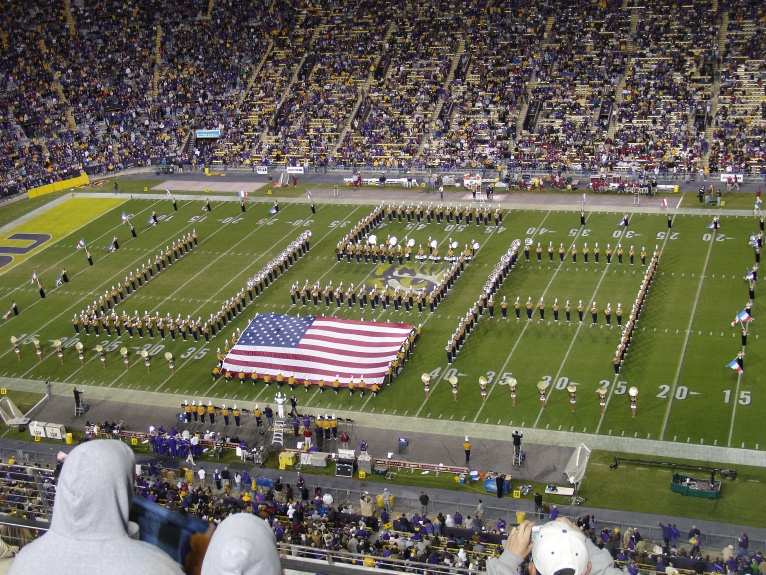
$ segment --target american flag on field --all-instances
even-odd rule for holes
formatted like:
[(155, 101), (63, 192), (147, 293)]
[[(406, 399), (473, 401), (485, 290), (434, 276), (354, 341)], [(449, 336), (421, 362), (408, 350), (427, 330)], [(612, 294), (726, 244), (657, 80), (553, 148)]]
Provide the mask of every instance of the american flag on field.
[(329, 385), (337, 376), (341, 384), (346, 384), (353, 379), (356, 383), (362, 378), (368, 383), (382, 383), (389, 365), (412, 330), (412, 326), (401, 323), (384, 323), (350, 320), (321, 316), (298, 317), (271, 313), (256, 315), (223, 362), (223, 370), (274, 376), (280, 373), (287, 377), (291, 374), (300, 381), (307, 379), (314, 384), (323, 379)]

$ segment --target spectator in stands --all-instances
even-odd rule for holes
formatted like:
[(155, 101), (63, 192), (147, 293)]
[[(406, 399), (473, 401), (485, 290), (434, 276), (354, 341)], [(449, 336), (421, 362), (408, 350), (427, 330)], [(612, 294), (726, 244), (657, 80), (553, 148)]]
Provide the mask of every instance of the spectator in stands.
[(746, 533), (742, 533), (742, 535), (738, 539), (739, 550), (738, 554), (740, 557), (749, 555), (748, 554), (749, 539)]
[(21, 550), (10, 570), (11, 574), (24, 575), (34, 573), (38, 575), (52, 574), (61, 575), (83, 573), (83, 561), (87, 561), (89, 572), (115, 575), (141, 572), (145, 573), (179, 575), (183, 573), (179, 565), (161, 550), (149, 544), (131, 539), (128, 535), (128, 516), (133, 495), (135, 466), (133, 450), (120, 441), (94, 440), (78, 446), (69, 454), (63, 467), (58, 484), (56, 502), (50, 529), (47, 533)]
[(274, 536), (268, 524), (260, 518), (244, 513), (238, 513), (228, 517), (218, 525), (211, 539), (202, 564), (201, 575), (222, 575), (226, 574), (251, 575), (280, 575), (282, 571)]
[(488, 560), (487, 567), (488, 575), (516, 575), (519, 571), (519, 567), (527, 556), (532, 552), (532, 561), (529, 565), (530, 575), (553, 575), (565, 569), (572, 575), (621, 575), (622, 571), (614, 567), (612, 558), (607, 551), (598, 549), (572, 522), (564, 518), (546, 523), (541, 528), (533, 545), (531, 539), (533, 522), (525, 521), (511, 531), (510, 535), (504, 546), (504, 551), (500, 558)]

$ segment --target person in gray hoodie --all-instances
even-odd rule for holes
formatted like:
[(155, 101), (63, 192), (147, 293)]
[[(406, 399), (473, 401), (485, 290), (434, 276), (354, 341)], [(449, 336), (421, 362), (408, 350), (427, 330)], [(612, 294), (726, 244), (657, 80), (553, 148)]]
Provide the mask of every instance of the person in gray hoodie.
[(238, 513), (228, 517), (219, 524), (214, 532), (204, 557), (200, 575), (281, 575), (282, 571), (274, 535), (267, 523), (258, 517), (244, 513)]
[(134, 490), (135, 459), (132, 450), (122, 442), (108, 439), (90, 441), (76, 447), (65, 460), (59, 479), (50, 530), (38, 539), (22, 548), (9, 571), (9, 575), (78, 575), (84, 573), (103, 573), (111, 575), (182, 575), (183, 571), (180, 565), (164, 552), (151, 544), (131, 539), (128, 534), (128, 518)]

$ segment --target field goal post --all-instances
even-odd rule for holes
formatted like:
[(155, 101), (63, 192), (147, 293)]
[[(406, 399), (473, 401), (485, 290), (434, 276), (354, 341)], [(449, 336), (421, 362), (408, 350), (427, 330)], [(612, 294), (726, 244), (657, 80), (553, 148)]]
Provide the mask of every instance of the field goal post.
[(571, 505), (579, 505), (586, 500), (578, 495), (580, 484), (584, 478), (588, 463), (591, 450), (581, 443), (574, 451), (567, 464), (564, 471), (570, 484), (574, 486), (574, 492), (571, 501)]
[(3, 396), (0, 400), (0, 416), (5, 424), (10, 427), (16, 427), (27, 424), (29, 420), (7, 396)]
[(285, 187), (287, 186), (289, 181), (289, 177), (286, 171), (284, 171), (280, 174), (279, 181), (273, 184), (275, 188), (281, 187)]

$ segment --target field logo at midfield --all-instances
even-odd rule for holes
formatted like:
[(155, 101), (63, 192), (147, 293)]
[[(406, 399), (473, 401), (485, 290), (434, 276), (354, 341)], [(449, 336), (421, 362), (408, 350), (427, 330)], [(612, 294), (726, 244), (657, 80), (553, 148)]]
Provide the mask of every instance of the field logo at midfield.
[(371, 276), (371, 285), (380, 289), (384, 288), (417, 291), (425, 288), (428, 293), (439, 283), (447, 268), (443, 262), (426, 262), (422, 264), (412, 262), (401, 265), (391, 264), (381, 264), (376, 267)]
[(14, 262), (13, 255), (24, 255), (29, 253), (33, 250), (47, 241), (51, 240), (52, 236), (48, 234), (30, 233), (15, 233), (4, 239), (7, 240), (22, 242), (32, 242), (26, 246), (14, 246), (0, 245), (0, 269)]

